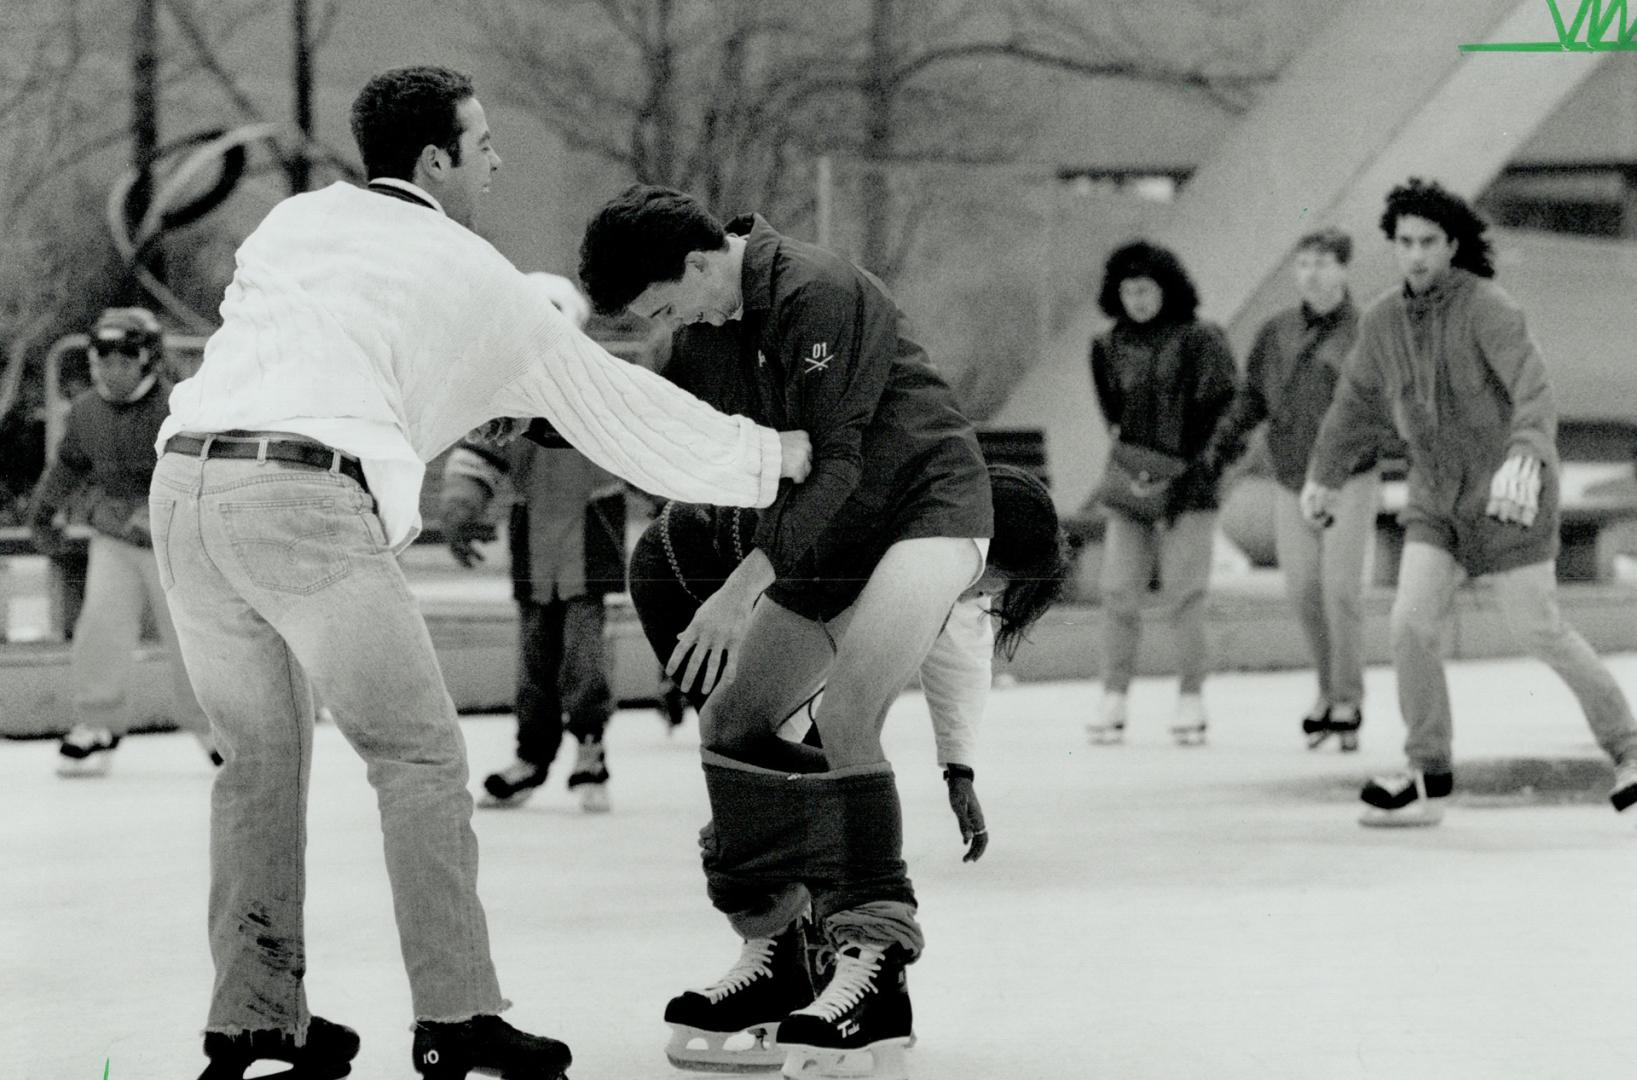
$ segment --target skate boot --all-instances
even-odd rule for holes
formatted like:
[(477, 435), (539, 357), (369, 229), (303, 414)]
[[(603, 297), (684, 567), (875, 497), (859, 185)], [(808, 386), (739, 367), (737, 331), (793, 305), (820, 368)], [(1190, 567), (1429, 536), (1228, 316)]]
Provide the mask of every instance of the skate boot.
[(1202, 746), (1206, 740), (1207, 720), (1201, 693), (1183, 693), (1179, 698), (1176, 717), (1170, 729), (1172, 735), (1178, 746)]
[(1362, 825), (1374, 827), (1410, 827), (1435, 825), (1441, 821), (1444, 810), (1444, 800), (1452, 793), (1454, 776), (1450, 772), (1433, 773), (1412, 769), (1401, 774), (1371, 779), (1362, 790), (1360, 798), (1367, 805), (1359, 820)]
[(681, 994), (668, 1003), (663, 1018), (674, 1030), (666, 1051), (669, 1061), (678, 1068), (712, 1071), (753, 1071), (778, 1069), (785, 1056), (775, 1039), (776, 1028), (790, 1013), (813, 1002), (813, 986), (808, 971), (807, 941), (801, 922), (772, 937), (745, 940), (738, 962), (711, 986)]
[(894, 947), (884, 950), (857, 943), (843, 943), (837, 954), (836, 967), (822, 994), (809, 1006), (795, 1011), (778, 1026), (777, 1040), (786, 1052), (783, 1075), (794, 1080), (830, 1077), (866, 1077), (870, 1080), (904, 1080), (906, 1074), (903, 1050), (912, 1040), (913, 1020), (902, 951)]
[(577, 792), (582, 810), (589, 813), (608, 812), (611, 808), (607, 787), (609, 776), (606, 766), (603, 742), (595, 738), (586, 738), (577, 741), (577, 758), (567, 781), (567, 787), (572, 792)]
[(1122, 691), (1104, 691), (1098, 716), (1086, 724), (1087, 741), (1093, 745), (1113, 745), (1123, 741), (1127, 715), (1127, 694)]
[(483, 1015), (464, 1021), (451, 1023), (420, 1021), (414, 1027), (413, 1052), (414, 1067), (425, 1080), (464, 1080), (473, 1072), (506, 1080), (562, 1080), (573, 1058), (567, 1045), (557, 1040), (520, 1031), (494, 1015)]
[(1311, 750), (1319, 748), (1331, 735), (1330, 720), (1330, 707), (1328, 703), (1318, 702), (1301, 720), (1301, 729), (1306, 739), (1307, 748)]
[(522, 805), (547, 778), (547, 767), (519, 759), (500, 771), (491, 774), (484, 780), (484, 788), (487, 796), (479, 805), (489, 808), (514, 808)]
[(1337, 736), (1340, 750), (1344, 753), (1358, 752), (1359, 746), (1359, 733), (1362, 723), (1362, 711), (1356, 706), (1335, 706), (1330, 710), (1328, 721), (1330, 731)]
[(361, 1042), (356, 1031), (314, 1015), (310, 1021), (305, 1042), (298, 1047), (289, 1033), (275, 1030), (263, 1030), (233, 1034), (207, 1032), (204, 1037), (204, 1052), (211, 1062), (198, 1080), (241, 1080), (255, 1062), (267, 1060), (288, 1063), (292, 1069), (270, 1075), (298, 1080), (337, 1080), (350, 1074), (352, 1061), (358, 1052)]
[(57, 776), (68, 778), (97, 777), (106, 775), (110, 768), (113, 752), (121, 742), (121, 736), (112, 734), (108, 729), (77, 725), (60, 741)]
[(1628, 758), (1617, 766), (1613, 788), (1610, 795), (1610, 800), (1616, 811), (1623, 811), (1637, 803), (1637, 758)]

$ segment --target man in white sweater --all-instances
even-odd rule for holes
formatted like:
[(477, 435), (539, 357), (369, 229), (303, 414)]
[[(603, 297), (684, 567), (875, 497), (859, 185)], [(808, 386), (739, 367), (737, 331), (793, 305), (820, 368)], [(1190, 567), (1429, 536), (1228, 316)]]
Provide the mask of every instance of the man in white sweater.
[(470, 230), (478, 204), (500, 162), (469, 78), (442, 68), (406, 68), (372, 78), (353, 103), (352, 126), (371, 182), (367, 190), (343, 184), (284, 200), (244, 242), (200, 371), (173, 392), (150, 497), (156, 554), (187, 669), (226, 759), (213, 790), (209, 930), (216, 977), (204, 1041), (209, 1078), (238, 1077), (263, 1058), (340, 1076), (360, 1045), (351, 1029), (310, 1014), (304, 992), (303, 857), (315, 690), (333, 709), (342, 732), (365, 760), (379, 803), (395, 912), (415, 1012), (414, 1065), (427, 1078), (464, 1078), (470, 1070), (557, 1078), (571, 1061), (566, 1045), (507, 1026), (475, 883), (478, 860), (464, 742), (425, 626), (394, 556), (419, 530), (417, 499), (426, 461), (493, 416), (544, 416), (591, 461), (658, 495), (721, 505), (768, 506), (783, 478), (804, 479), (809, 451), (805, 433), (775, 431), (717, 412), (658, 376), (609, 356), (559, 313), (541, 287)]

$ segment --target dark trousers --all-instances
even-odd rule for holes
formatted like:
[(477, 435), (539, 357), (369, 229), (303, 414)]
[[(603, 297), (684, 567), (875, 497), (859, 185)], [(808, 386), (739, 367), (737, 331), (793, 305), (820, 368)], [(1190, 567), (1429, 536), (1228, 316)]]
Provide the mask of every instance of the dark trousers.
[(517, 757), (539, 766), (550, 766), (561, 745), (566, 714), (568, 731), (578, 739), (602, 738), (611, 710), (611, 696), (606, 671), (604, 643), (604, 608), (601, 596), (581, 596), (566, 600), (554, 597), (548, 604), (520, 600), (520, 649), (515, 710), (518, 723)]

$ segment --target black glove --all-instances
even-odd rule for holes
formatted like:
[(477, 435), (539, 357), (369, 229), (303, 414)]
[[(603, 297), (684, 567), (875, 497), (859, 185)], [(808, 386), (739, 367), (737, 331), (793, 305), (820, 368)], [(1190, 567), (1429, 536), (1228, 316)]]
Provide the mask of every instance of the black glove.
[(962, 841), (969, 846), (962, 862), (975, 862), (981, 858), (988, 846), (988, 835), (983, 812), (974, 789), (974, 770), (964, 765), (950, 764), (943, 770), (950, 804), (959, 825)]
[(461, 566), (469, 569), (486, 560), (476, 545), (494, 541), (497, 536), (497, 527), (491, 523), (478, 518), (448, 526), (450, 551), (452, 555)]

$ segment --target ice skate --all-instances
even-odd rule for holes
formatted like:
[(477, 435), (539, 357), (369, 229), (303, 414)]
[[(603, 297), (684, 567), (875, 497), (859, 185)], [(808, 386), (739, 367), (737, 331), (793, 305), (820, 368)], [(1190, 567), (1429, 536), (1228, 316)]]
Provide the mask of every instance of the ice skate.
[(1367, 805), (1360, 817), (1360, 824), (1372, 827), (1412, 827), (1436, 825), (1442, 820), (1445, 800), (1453, 789), (1452, 773), (1425, 773), (1419, 770), (1411, 770), (1394, 776), (1372, 778), (1362, 790), (1360, 798)]
[(1319, 749), (1333, 734), (1337, 739), (1338, 747), (1343, 752), (1357, 752), (1359, 744), (1358, 733), (1362, 723), (1362, 712), (1356, 707), (1327, 705), (1321, 710), (1317, 707), (1302, 720), (1302, 727), (1309, 749)]
[(739, 959), (728, 972), (710, 986), (681, 994), (668, 1003), (663, 1018), (674, 1030), (666, 1052), (671, 1064), (679, 1068), (712, 1071), (765, 1071), (779, 1068), (785, 1053), (775, 1040), (776, 1028), (790, 1013), (814, 1001), (805, 937), (798, 923), (774, 937), (745, 940)]
[(1104, 691), (1098, 716), (1086, 724), (1087, 741), (1093, 745), (1114, 745), (1123, 741), (1127, 715), (1127, 694), (1121, 691)]
[(1627, 759), (1616, 767), (1615, 779), (1610, 796), (1610, 801), (1617, 812), (1622, 812), (1637, 803), (1637, 759)]
[(520, 759), (505, 768), (488, 776), (484, 782), (486, 797), (479, 803), (487, 808), (514, 808), (522, 805), (547, 778), (547, 768)]
[(110, 769), (113, 752), (121, 742), (121, 736), (115, 735), (106, 729), (77, 724), (60, 742), (57, 775), (66, 778), (104, 777)]
[(263, 1060), (288, 1063), (291, 1069), (272, 1074), (256, 1073), (295, 1080), (336, 1080), (351, 1073), (351, 1063), (361, 1045), (356, 1031), (314, 1015), (310, 1021), (305, 1041), (298, 1048), (289, 1032), (266, 1030), (233, 1034), (207, 1032), (204, 1037), (204, 1052), (211, 1061), (198, 1080), (242, 1080), (254, 1064)]
[(412, 1051), (415, 1070), (426, 1080), (464, 1080), (470, 1073), (498, 1077), (502, 1080), (562, 1080), (573, 1058), (568, 1046), (557, 1040), (520, 1031), (496, 1016), (484, 1015), (460, 1022), (448, 1023), (421, 1021), (415, 1025)]
[(795, 1011), (779, 1025), (777, 1037), (786, 1054), (782, 1075), (793, 1080), (842, 1077), (868, 1078), (872, 1080), (906, 1080), (904, 1050), (912, 1041), (913, 1018), (901, 949), (884, 950), (857, 943), (844, 943), (838, 952), (835, 970), (824, 990), (811, 1005)]
[(1331, 735), (1330, 721), (1330, 706), (1324, 702), (1319, 702), (1302, 718), (1301, 727), (1308, 749), (1318, 749)]
[(604, 813), (611, 809), (607, 788), (609, 776), (606, 766), (604, 748), (601, 739), (588, 738), (578, 740), (576, 761), (567, 781), (568, 789), (578, 795), (582, 811), (590, 813)]
[(1350, 709), (1339, 706), (1331, 709), (1328, 722), (1330, 731), (1336, 735), (1341, 752), (1346, 753), (1358, 752), (1359, 744), (1359, 733), (1362, 723), (1362, 711), (1355, 706)]
[(1176, 717), (1170, 729), (1173, 738), (1179, 746), (1202, 746), (1206, 740), (1207, 720), (1201, 695), (1197, 693), (1183, 693), (1179, 698)]

